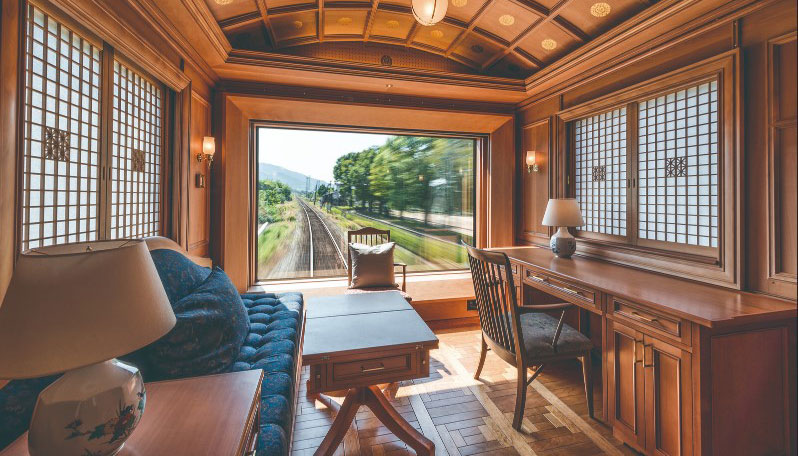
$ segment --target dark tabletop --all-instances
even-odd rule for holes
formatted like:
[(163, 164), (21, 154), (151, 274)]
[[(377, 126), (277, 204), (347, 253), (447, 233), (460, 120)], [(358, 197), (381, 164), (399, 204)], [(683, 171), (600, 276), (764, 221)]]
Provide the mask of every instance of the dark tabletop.
[(386, 292), (351, 295), (347, 295), (309, 300), (303, 347), (303, 365), (313, 364), (333, 357), (416, 346), (432, 349), (438, 347), (438, 339), (418, 314), (401, 296), (398, 292)]

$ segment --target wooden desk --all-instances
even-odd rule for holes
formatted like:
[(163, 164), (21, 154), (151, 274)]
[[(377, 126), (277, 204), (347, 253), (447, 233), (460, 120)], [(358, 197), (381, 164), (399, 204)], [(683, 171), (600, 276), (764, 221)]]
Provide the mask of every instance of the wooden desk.
[(310, 367), (308, 390), (310, 394), (342, 390), (348, 390), (346, 397), (328, 433), (315, 454), (320, 455), (332, 455), (340, 444), (360, 405), (368, 406), (382, 423), (420, 455), (434, 455), (434, 444), (413, 428), (391, 405), (376, 385), (429, 376), (429, 350), (438, 347), (438, 339), (398, 291), (352, 295), (345, 295), (308, 300), (302, 362)]
[(494, 248), (508, 255), (520, 304), (528, 306), (547, 299), (565, 300), (601, 317), (604, 414), (615, 436), (639, 451), (653, 455), (751, 455), (796, 453), (796, 319), (798, 308), (795, 302), (710, 286), (585, 258), (559, 259), (544, 247)]
[[(146, 383), (147, 399), (145, 411), (140, 422), (117, 456), (174, 455), (242, 456), (253, 454), (258, 430), (258, 416), (260, 400), (260, 387), (263, 374), (262, 369), (168, 381)], [(28, 456), (26, 432), (2, 452), (0, 456)]]

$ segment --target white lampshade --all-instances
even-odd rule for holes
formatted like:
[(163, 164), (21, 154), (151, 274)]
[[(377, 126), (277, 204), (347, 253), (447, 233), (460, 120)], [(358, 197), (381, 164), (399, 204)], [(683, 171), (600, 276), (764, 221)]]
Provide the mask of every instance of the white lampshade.
[(23, 252), (20, 256), (0, 310), (0, 378), (5, 379), (38, 377), (58, 373), (108, 360), (131, 352), (160, 338), (174, 327), (176, 319), (144, 240), (114, 240), (77, 243), (39, 248)]
[(448, 0), (412, 0), (412, 10), (414, 18), (421, 24), (427, 26), (433, 25), (441, 21), (445, 17), (448, 6)]
[(207, 155), (213, 156), (215, 153), (215, 138), (213, 137), (207, 136), (203, 138), (203, 153)]
[(575, 198), (564, 198), (562, 199), (549, 199), (547, 206), (542, 222), (543, 225), (561, 227), (578, 227), (584, 224), (579, 205)]

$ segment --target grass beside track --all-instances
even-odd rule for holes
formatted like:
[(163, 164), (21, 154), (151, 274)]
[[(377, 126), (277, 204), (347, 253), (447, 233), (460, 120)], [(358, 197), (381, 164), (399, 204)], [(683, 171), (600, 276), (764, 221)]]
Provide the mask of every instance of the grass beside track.
[(296, 211), (298, 208), (295, 202), (292, 201), (283, 205), (282, 212), (285, 218), (277, 222), (272, 223), (262, 232), (258, 238), (258, 247), (257, 251), (259, 267), (265, 266), (275, 253), (279, 250), (291, 240), (296, 226)]

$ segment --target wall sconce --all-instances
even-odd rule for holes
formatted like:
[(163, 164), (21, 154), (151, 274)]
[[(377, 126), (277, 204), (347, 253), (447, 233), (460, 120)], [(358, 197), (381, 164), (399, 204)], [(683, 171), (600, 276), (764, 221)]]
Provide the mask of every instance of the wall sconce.
[(537, 172), (539, 171), (539, 167), (536, 161), (536, 151), (527, 151), (526, 156), (526, 164), (528, 173)]
[(203, 138), (202, 151), (198, 153), (196, 157), (197, 161), (201, 163), (203, 159), (207, 161), (210, 168), (215, 152), (215, 138), (213, 137), (207, 136)]

